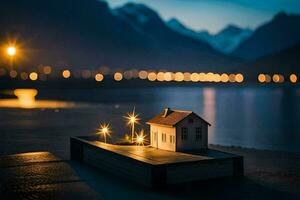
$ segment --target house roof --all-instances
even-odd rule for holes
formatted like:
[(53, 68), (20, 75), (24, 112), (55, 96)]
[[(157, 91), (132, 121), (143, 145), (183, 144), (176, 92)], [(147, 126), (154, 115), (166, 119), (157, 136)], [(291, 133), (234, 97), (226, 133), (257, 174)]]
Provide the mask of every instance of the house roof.
[(187, 117), (193, 114), (194, 115), (202, 120), (210, 126), (212, 125), (195, 113), (191, 111), (175, 110), (171, 110), (170, 108), (166, 108), (165, 110), (158, 115), (148, 121), (147, 124), (156, 124), (168, 126), (174, 126), (181, 121)]

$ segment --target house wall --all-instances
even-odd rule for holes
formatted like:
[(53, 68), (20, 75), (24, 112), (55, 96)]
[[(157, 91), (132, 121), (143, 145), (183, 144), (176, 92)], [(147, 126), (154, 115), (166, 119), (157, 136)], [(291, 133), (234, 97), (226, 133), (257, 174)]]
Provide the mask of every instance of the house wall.
[[(191, 115), (176, 125), (177, 146), (176, 152), (177, 151), (187, 150), (196, 149), (207, 149), (208, 147), (208, 124), (196, 116), (195, 115)], [(185, 127), (188, 129), (188, 133), (187, 140), (182, 140), (181, 136), (183, 127)], [(200, 140), (196, 140), (196, 129), (197, 127), (201, 127), (202, 131), (202, 135)], [(193, 123), (190, 123), (189, 121), (190, 117), (193, 121)]]
[[(174, 151), (176, 150), (176, 130), (174, 127), (168, 127), (156, 125), (150, 125), (150, 133), (151, 137), (150, 138), (151, 142), (150, 142), (152, 147), (153, 147), (165, 150)], [(163, 142), (162, 139), (162, 134), (166, 134), (166, 142)], [(173, 137), (175, 140), (175, 141), (171, 143), (170, 140), (170, 136), (174, 136)], [(157, 133), (157, 140), (155, 140), (155, 133)]]

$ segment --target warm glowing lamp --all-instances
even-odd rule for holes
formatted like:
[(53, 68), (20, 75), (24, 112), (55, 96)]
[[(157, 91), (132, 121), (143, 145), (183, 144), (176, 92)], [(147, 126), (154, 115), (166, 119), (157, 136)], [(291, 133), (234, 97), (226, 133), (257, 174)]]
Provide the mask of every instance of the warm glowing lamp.
[(100, 128), (98, 129), (98, 133), (102, 135), (103, 135), (104, 139), (105, 144), (106, 143), (106, 139), (107, 135), (109, 136), (110, 135), (110, 131), (109, 124), (100, 124)]
[(139, 134), (136, 134), (135, 143), (140, 146), (140, 145), (144, 145), (146, 136), (144, 133), (144, 130), (141, 130)]
[(128, 113), (127, 116), (124, 117), (128, 120), (127, 124), (130, 125), (131, 125), (131, 142), (133, 143), (134, 132), (135, 124), (136, 122), (137, 124), (140, 119), (137, 117), (140, 115), (136, 114), (135, 113), (135, 108), (132, 113)]
[(16, 55), (17, 50), (16, 49), (14, 46), (11, 46), (7, 48), (7, 54), (12, 57)]

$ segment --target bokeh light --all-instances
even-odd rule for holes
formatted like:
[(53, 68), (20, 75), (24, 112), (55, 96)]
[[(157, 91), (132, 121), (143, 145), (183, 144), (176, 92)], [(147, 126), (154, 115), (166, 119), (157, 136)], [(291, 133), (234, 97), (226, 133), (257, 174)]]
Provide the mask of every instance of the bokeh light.
[(6, 71), (4, 68), (0, 68), (0, 76), (2, 76), (6, 75), (7, 72)]
[(11, 46), (7, 48), (7, 54), (12, 57), (16, 55), (17, 49), (16, 51), (16, 47), (12, 46)]
[(125, 79), (129, 80), (133, 78), (133, 74), (132, 71), (128, 70), (130, 71), (125, 71), (123, 74), (123, 75)]
[(264, 74), (259, 74), (258, 76), (258, 80), (260, 83), (264, 83), (266, 80), (266, 78)]
[(164, 80), (167, 81), (172, 81), (173, 79), (173, 75), (171, 74), (174, 74), (170, 72), (166, 72), (164, 75)]
[(123, 77), (122, 73), (118, 72), (117, 71), (114, 75), (114, 80), (116, 81), (120, 81), (124, 78)]
[(157, 75), (157, 80), (160, 81), (164, 81), (165, 80), (164, 75), (165, 77), (165, 73), (163, 72), (159, 72)]
[(184, 75), (184, 81), (191, 81), (191, 73), (187, 72), (186, 72), (182, 75)]
[(198, 82), (200, 78), (199, 79), (199, 74), (197, 73), (193, 73), (192, 72), (191, 77), (192, 82)]
[(221, 76), (221, 82), (225, 83), (229, 81), (229, 76), (225, 73), (224, 72)]
[(35, 72), (31, 72), (29, 76), (30, 80), (34, 81), (38, 79), (38, 74)]
[(65, 70), (62, 72), (62, 76), (67, 79), (68, 78), (70, 78), (71, 74), (70, 70)]
[(298, 78), (296, 74), (291, 74), (289, 78), (290, 78), (290, 82), (292, 83), (296, 83), (298, 79)]
[(145, 80), (143, 79), (147, 79), (148, 75), (148, 72), (143, 70), (138, 73), (139, 78)]
[(16, 70), (11, 70), (9, 73), (10, 77), (12, 78), (16, 78), (18, 74)]
[(274, 74), (272, 78), (273, 82), (278, 83), (280, 82), (280, 76), (278, 74)]
[(206, 81), (206, 74), (202, 72), (200, 73), (199, 74), (199, 81), (204, 82)]
[(206, 74), (206, 80), (209, 82), (213, 82), (214, 80), (214, 74), (211, 72), (210, 72)]
[(239, 83), (243, 82), (244, 80), (244, 76), (243, 75), (239, 73), (240, 74), (236, 74), (235, 77), (235, 81)]
[(283, 83), (285, 80), (284, 76), (280, 74), (279, 75), (279, 83)]
[(221, 76), (218, 74), (214, 74), (214, 76), (213, 81), (216, 82), (220, 82), (221, 80)]
[(51, 74), (52, 70), (53, 69), (49, 66), (44, 66), (43, 69), (43, 73), (49, 75), (47, 74)]
[(231, 83), (235, 82), (235, 74), (230, 74), (229, 76), (229, 80)]
[(155, 81), (157, 78), (157, 76), (155, 72), (150, 72), (148, 75), (148, 80), (151, 81)]
[(99, 73), (95, 75), (95, 79), (98, 83), (99, 82), (103, 81), (104, 77), (102, 74)]
[(184, 74), (181, 72), (177, 72), (176, 71), (174, 80), (178, 82), (182, 82), (184, 79)]
[(265, 78), (265, 82), (268, 83), (270, 83), (272, 81), (272, 77), (268, 74), (264, 74)]
[(26, 72), (22, 72), (20, 75), (21, 79), (23, 80), (27, 80), (28, 78), (28, 74)]
[(132, 69), (131, 71), (133, 79), (134, 78), (138, 78), (138, 75), (139, 73), (137, 69)]

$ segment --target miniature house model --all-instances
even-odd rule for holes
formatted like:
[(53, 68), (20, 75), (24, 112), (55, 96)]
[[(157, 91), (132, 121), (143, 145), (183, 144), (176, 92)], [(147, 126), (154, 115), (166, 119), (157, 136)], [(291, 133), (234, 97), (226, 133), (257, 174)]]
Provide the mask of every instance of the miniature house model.
[(150, 136), (151, 146), (160, 149), (172, 151), (199, 150), (206, 149), (208, 148), (208, 127), (210, 124), (192, 111), (171, 110), (170, 108), (166, 108), (163, 112), (158, 115), (147, 122), (150, 126)]

